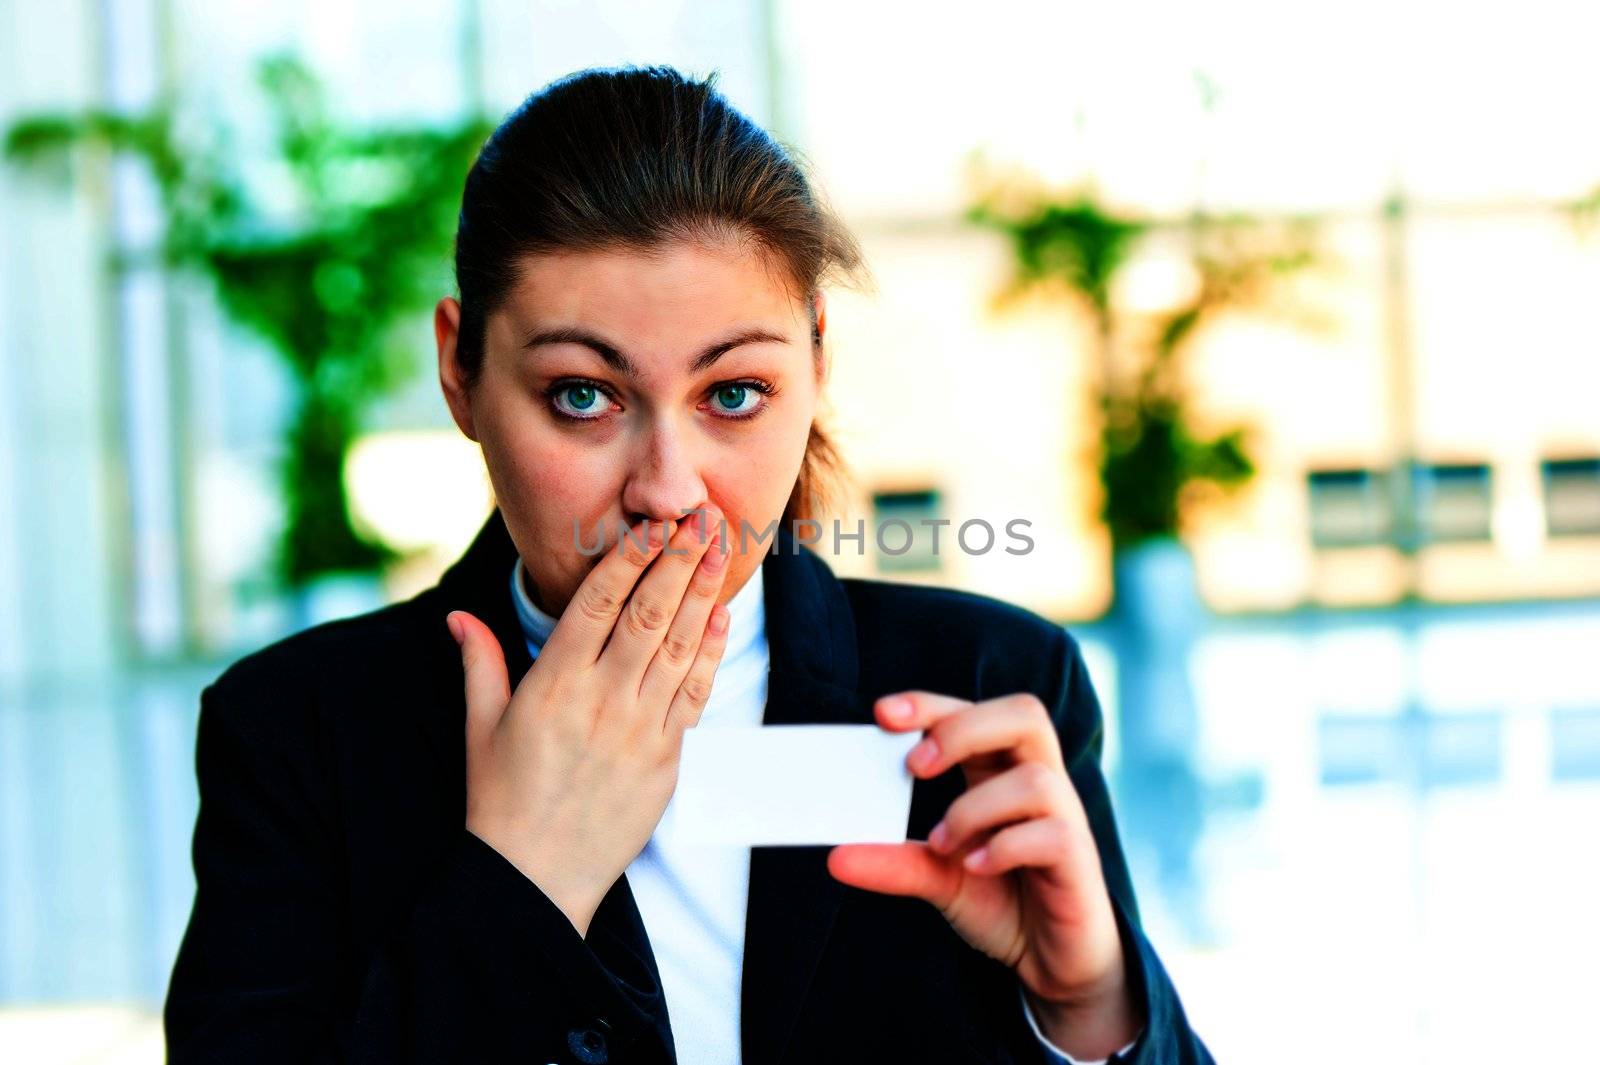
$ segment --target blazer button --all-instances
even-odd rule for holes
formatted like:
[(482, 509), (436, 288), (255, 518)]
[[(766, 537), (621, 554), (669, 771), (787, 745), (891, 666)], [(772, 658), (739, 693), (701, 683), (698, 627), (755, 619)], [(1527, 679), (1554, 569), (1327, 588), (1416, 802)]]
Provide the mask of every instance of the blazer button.
[(604, 1034), (594, 1028), (570, 1030), (567, 1040), (569, 1047), (583, 1065), (604, 1065), (609, 1061)]

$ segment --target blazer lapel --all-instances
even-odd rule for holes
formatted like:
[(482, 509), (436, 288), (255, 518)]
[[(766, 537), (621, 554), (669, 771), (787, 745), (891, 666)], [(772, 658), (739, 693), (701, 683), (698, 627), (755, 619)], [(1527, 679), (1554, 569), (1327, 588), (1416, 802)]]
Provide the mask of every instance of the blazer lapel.
[[(491, 629), (501, 646), (506, 661), (508, 681), (513, 692), (533, 663), (512, 597), (511, 578), (517, 552), (500, 512), (496, 507), (464, 555), (446, 571), (438, 583), (437, 624), (446, 658), (433, 673), (440, 679), (434, 705), (446, 710), (423, 715), (422, 725), (429, 742), (444, 761), (446, 786), (465, 810), (464, 726), (465, 702), (459, 652), (444, 623), (444, 614), (457, 609), (469, 611)], [(659, 990), (659, 972), (637, 904), (625, 874), (618, 877), (594, 914), (586, 939), (607, 962), (611, 942), (630, 947), (645, 963)], [(666, 1007), (661, 1006), (656, 1025), (669, 1061), (677, 1060), (667, 1021)]]
[[(741, 992), (741, 1040), (743, 1065), (775, 1065), (781, 1061), (846, 889), (826, 869), (827, 846), (752, 848)], [(846, 593), (825, 562), (780, 527), (775, 548), (762, 563), (769, 657), (768, 694), (763, 723), (769, 725), (812, 723), (862, 723), (870, 721), (870, 703), (859, 693), (855, 626)], [(819, 787), (827, 784), (818, 773)]]
[[(790, 1038), (846, 889), (826, 869), (827, 846), (752, 848), (740, 1004), (743, 1065), (777, 1065)], [(844, 588), (822, 559), (798, 542), (782, 523), (755, 579), (763, 579), (769, 663), (765, 725), (872, 722), (870, 701), (859, 692), (856, 629)], [(423, 731), (447, 768), (446, 783), (464, 807), (465, 784), (461, 742), (465, 710), (457, 649), (444, 624), (444, 614), (455, 609), (469, 610), (493, 631), (503, 648), (513, 691), (532, 663), (511, 597), (510, 578), (517, 551), (496, 508), (464, 555), (440, 579), (436, 601), (440, 684), (434, 703), (444, 711), (422, 714)], [(654, 973), (655, 960), (624, 875), (596, 916), (621, 937), (635, 942)]]
[(513, 690), (532, 663), (512, 598), (511, 575), (516, 559), (516, 549), (505, 526), (501, 512), (495, 508), (467, 550), (441, 577), (438, 586), (443, 607), (438, 622), (445, 641), (459, 665), (459, 653), (444, 624), (444, 613), (458, 609), (470, 612), (490, 628), (501, 644), (505, 656), (510, 685)]

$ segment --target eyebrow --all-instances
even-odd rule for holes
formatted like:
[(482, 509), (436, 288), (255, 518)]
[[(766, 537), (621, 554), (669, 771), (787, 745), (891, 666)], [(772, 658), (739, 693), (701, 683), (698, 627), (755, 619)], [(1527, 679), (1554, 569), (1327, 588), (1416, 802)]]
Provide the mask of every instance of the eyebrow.
[[(524, 340), (523, 349), (530, 350), (544, 345), (559, 344), (576, 344), (589, 348), (617, 372), (634, 377), (641, 376), (637, 366), (616, 347), (597, 336), (578, 327), (556, 327), (532, 331)], [(788, 343), (788, 337), (757, 327), (740, 331), (710, 346), (691, 360), (687, 371), (692, 374), (704, 371), (730, 350), (743, 345), (755, 343)]]

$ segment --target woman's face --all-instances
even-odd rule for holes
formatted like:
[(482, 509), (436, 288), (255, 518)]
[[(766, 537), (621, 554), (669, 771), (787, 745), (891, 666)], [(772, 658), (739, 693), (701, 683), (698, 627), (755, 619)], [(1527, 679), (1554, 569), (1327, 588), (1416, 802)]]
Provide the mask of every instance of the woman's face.
[[(616, 544), (619, 528), (647, 519), (675, 519), (705, 502), (720, 508), (728, 525), (731, 556), (720, 600), (727, 603), (757, 569), (771, 541), (740, 543), (741, 521), (759, 532), (780, 519), (799, 473), (826, 369), (813, 349), (808, 308), (792, 294), (781, 266), (742, 242), (711, 245), (684, 241), (653, 248), (544, 253), (528, 257), (504, 305), (488, 317), (482, 372), (469, 390), (455, 354), (460, 305), (447, 296), (435, 311), (441, 383), (453, 417), (464, 434), (481, 445), (493, 491), (543, 610), (557, 617), (601, 555), (592, 551), (602, 529), (608, 545)], [(818, 327), (825, 328), (819, 296)]]

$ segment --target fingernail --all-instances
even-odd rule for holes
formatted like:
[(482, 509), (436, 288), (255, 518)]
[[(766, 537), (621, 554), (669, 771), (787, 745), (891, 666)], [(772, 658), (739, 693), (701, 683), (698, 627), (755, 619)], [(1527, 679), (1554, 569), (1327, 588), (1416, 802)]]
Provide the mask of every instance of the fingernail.
[(932, 830), (929, 835), (928, 842), (937, 850), (943, 851), (949, 843), (950, 831), (944, 821), (940, 821)]
[(904, 721), (910, 718), (912, 711), (912, 706), (909, 700), (902, 697), (895, 697), (885, 701), (883, 708), (886, 717), (894, 721)]
[(720, 606), (714, 608), (710, 624), (711, 631), (716, 635), (721, 635), (728, 627), (730, 616), (726, 609)]
[(978, 870), (986, 865), (989, 857), (987, 847), (981, 847), (972, 851), (965, 858), (963, 863), (969, 870)]
[(912, 748), (907, 757), (908, 763), (913, 770), (920, 770), (925, 768), (936, 760), (939, 750), (935, 740), (930, 736), (924, 738)]
[(460, 621), (453, 613), (447, 617), (447, 626), (453, 637), (457, 643), (458, 647), (462, 645), (464, 638), (464, 631)]
[(714, 538), (701, 561), (707, 572), (714, 572), (720, 569), (725, 562), (727, 557), (718, 540)]
[(650, 550), (660, 547), (664, 539), (664, 526), (652, 520), (649, 524), (649, 537), (648, 542)]

